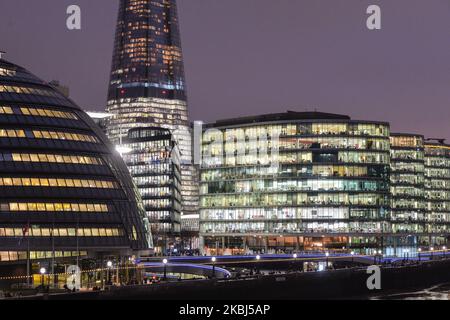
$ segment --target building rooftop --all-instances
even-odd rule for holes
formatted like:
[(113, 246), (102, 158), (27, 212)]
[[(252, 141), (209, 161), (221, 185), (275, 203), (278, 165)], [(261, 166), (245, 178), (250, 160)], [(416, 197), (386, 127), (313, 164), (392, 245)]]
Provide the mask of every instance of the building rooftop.
[(328, 113), (314, 111), (312, 112), (304, 112), (289, 111), (282, 113), (277, 113), (261, 115), (227, 119), (219, 120), (209, 126), (221, 127), (222, 126), (230, 126), (235, 125), (256, 123), (271, 122), (279, 121), (300, 120), (351, 120), (351, 117), (347, 115)]
[(444, 138), (427, 138), (423, 141), (425, 141), (425, 145), (441, 146), (446, 147), (450, 146), (450, 145), (446, 143), (446, 139)]

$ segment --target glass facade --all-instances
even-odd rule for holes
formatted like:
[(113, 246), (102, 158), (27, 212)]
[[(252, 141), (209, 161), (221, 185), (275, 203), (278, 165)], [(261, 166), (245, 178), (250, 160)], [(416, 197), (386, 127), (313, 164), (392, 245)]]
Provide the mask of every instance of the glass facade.
[(274, 237), (283, 237), (283, 243), (289, 243), (293, 246), (327, 245), (336, 247), (348, 243), (360, 243), (359, 236), (365, 236), (364, 246), (376, 246), (378, 234), (389, 232), (390, 206), (389, 171), (390, 157), (389, 125), (385, 123), (353, 121), (349, 117), (318, 113), (312, 114), (290, 112), (286, 114), (269, 115), (255, 118), (230, 120), (225, 126), (222, 121), (206, 127), (202, 139), (202, 156), (200, 194), (200, 232), (206, 248), (217, 247), (217, 239), (227, 246), (243, 248), (250, 245), (261, 248), (267, 247)]
[(427, 231), (436, 238), (429, 240), (431, 244), (441, 243), (445, 243), (445, 239), (450, 232), (450, 146), (442, 142), (427, 141), (425, 144), (425, 196), (427, 215)]
[(180, 150), (182, 183), (181, 190), (183, 198), (183, 214), (197, 213), (198, 205), (198, 190), (196, 182), (196, 171), (192, 164), (191, 135), (188, 117), (184, 70), (176, 2), (175, 0), (121, 0), (120, 3), (109, 89), (107, 110), (112, 116), (106, 120), (107, 136), (116, 144), (121, 144), (122, 139), (127, 137), (129, 129), (148, 126), (163, 127), (169, 129), (174, 137)]
[(425, 191), (424, 187), (425, 179), (424, 148), (424, 140), (423, 136), (408, 134), (392, 134), (390, 139), (391, 143), (391, 173), (390, 177), (391, 183), (392, 205), (392, 215), (391, 219), (393, 232), (408, 233), (425, 233), (425, 223), (426, 214), (425, 209)]
[(154, 239), (155, 251), (160, 252), (165, 252), (175, 245), (180, 234), (181, 214), (181, 178), (179, 150), (169, 129), (154, 128), (139, 128), (130, 130), (121, 147), (123, 151), (122, 156), (132, 175), (142, 198)]
[(0, 261), (14, 261), (26, 258), (27, 250), (36, 258), (43, 252), (69, 253), (77, 251), (76, 256), (86, 251), (90, 254), (103, 253), (134, 252), (148, 249), (151, 244), (146, 226), (145, 213), (127, 168), (104, 134), (80, 108), (49, 85), (19, 66), (0, 60), (0, 117), (0, 192), (2, 196), (0, 202)]

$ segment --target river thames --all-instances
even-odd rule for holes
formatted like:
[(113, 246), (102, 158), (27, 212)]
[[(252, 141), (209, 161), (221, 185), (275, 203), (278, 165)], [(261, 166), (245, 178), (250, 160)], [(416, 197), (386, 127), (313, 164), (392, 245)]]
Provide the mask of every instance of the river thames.
[(418, 290), (392, 294), (390, 294), (373, 297), (372, 300), (450, 300), (450, 283), (442, 284)]

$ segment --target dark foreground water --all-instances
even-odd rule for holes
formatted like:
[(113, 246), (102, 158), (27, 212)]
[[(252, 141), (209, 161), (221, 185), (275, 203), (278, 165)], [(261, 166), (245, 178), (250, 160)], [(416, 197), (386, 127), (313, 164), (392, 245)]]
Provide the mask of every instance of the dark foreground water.
[(445, 283), (428, 288), (421, 289), (419, 290), (399, 293), (377, 296), (370, 299), (374, 300), (450, 300), (450, 283)]

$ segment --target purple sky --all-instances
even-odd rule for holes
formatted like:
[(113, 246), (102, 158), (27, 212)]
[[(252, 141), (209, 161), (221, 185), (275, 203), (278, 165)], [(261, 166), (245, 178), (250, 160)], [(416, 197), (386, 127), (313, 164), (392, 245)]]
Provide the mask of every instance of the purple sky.
[[(445, 0), (186, 0), (178, 0), (179, 8), (191, 120), (211, 121), (220, 118), (284, 111), (288, 109), (301, 111), (307, 109), (349, 114), (356, 119), (391, 121), (393, 131), (410, 131), (424, 134), (429, 137), (450, 137), (450, 1)], [(7, 51), (7, 59), (24, 66), (46, 80), (57, 79), (70, 87), (72, 98), (86, 110), (102, 110), (105, 104), (117, 10), (118, 0), (0, 0), (0, 49)], [(82, 31), (68, 31), (65, 26), (66, 9), (69, 4), (79, 4), (82, 9)], [(365, 25), (366, 9), (371, 4), (381, 5), (383, 18), (381, 31), (368, 31)]]

